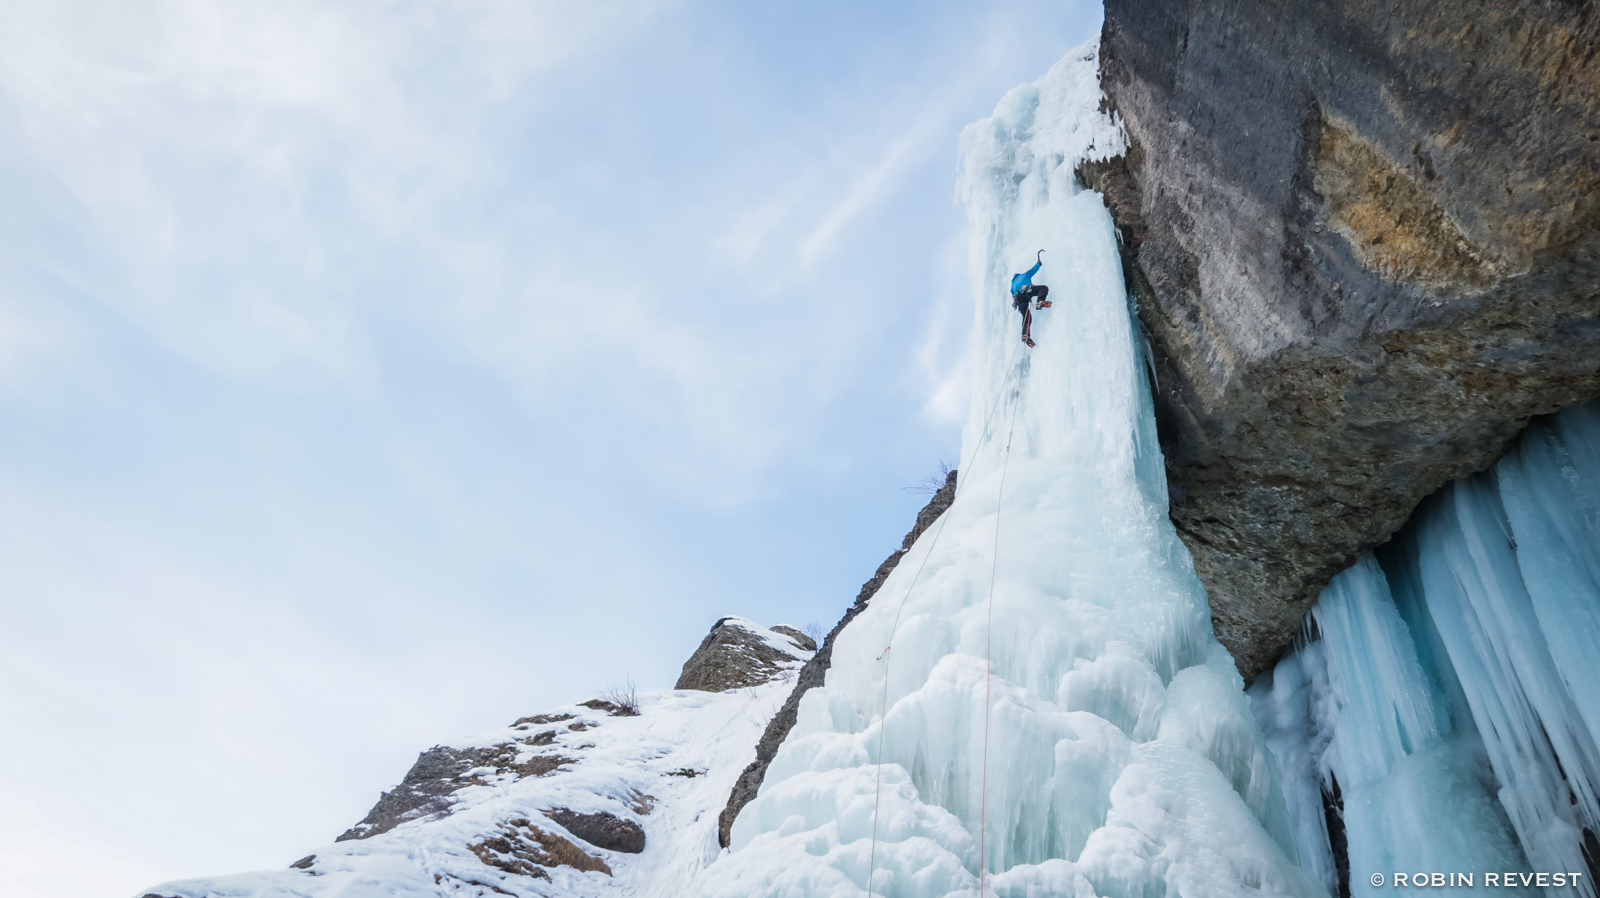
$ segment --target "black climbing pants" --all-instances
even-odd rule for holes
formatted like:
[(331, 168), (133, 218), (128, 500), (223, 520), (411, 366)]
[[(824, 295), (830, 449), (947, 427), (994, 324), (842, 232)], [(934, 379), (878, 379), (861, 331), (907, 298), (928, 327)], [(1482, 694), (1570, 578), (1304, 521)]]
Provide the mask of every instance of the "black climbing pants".
[(1031, 324), (1033, 300), (1043, 301), (1048, 297), (1049, 287), (1042, 285), (1028, 285), (1012, 295), (1013, 305), (1023, 315), (1022, 338), (1025, 343), (1031, 343)]

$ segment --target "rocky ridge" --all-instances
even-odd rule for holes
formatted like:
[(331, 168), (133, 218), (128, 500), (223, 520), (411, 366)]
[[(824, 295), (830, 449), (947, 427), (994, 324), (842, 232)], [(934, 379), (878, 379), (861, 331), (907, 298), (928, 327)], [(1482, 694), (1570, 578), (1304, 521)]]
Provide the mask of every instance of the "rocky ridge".
[[(424, 751), (397, 787), (383, 794), (366, 818), (336, 839), (281, 869), (165, 883), (147, 891), (146, 898), (265, 898), (286, 895), (320, 898), (365, 894), (377, 883), (387, 895), (549, 896), (672, 895), (691, 893), (701, 871), (717, 854), (717, 815), (732, 784), (753, 755), (758, 735), (789, 692), (789, 681), (812, 654), (800, 647), (804, 634), (769, 630), (738, 618), (723, 618), (712, 631), (739, 630), (779, 653), (767, 656), (768, 679), (745, 678), (740, 687), (714, 692), (695, 689), (607, 695), (519, 719), (509, 726)], [(743, 640), (714, 641), (728, 656), (749, 657)]]

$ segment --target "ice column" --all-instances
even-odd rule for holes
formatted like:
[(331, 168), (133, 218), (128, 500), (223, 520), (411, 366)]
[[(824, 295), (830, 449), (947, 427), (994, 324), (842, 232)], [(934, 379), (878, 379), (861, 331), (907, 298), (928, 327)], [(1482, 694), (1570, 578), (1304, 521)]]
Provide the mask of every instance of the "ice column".
[[(1503, 787), (1500, 796), (1534, 869), (1586, 871), (1583, 829), (1600, 830), (1595, 788), (1600, 779), (1600, 753), (1554, 656), (1522, 573), (1513, 533), (1491, 475), (1454, 482), (1424, 510), (1415, 535), (1424, 598), (1483, 738), (1495, 773)], [(1575, 627), (1594, 609), (1564, 595), (1551, 602), (1543, 622), (1553, 631), (1564, 627), (1564, 606), (1572, 608)], [(1558, 573), (1541, 574), (1541, 579), (1569, 579), (1574, 564), (1557, 564)], [(1600, 685), (1574, 681), (1580, 693)], [(1584, 894), (1594, 894), (1592, 884), (1585, 882)]]
[(1515, 541), (1516, 558), (1531, 604), (1551, 657), (1581, 720), (1572, 723), (1589, 731), (1591, 743), (1600, 743), (1600, 593), (1600, 403), (1592, 403), (1531, 424), (1508, 455), (1495, 467), (1499, 491)]
[(1339, 895), (1339, 877), (1324, 811), (1322, 758), (1332, 735), (1321, 730), (1317, 721), (1328, 716), (1317, 704), (1330, 699), (1321, 642), (1313, 642), (1286, 656), (1271, 673), (1258, 677), (1250, 690), (1253, 707), (1280, 768), (1286, 804), (1301, 865), (1333, 895)]
[[(1166, 491), (1138, 334), (1123, 283), (1115, 233), (1100, 196), (1080, 188), (1076, 164), (1122, 151), (1122, 131), (1101, 109), (1097, 54), (1093, 44), (1069, 55), (1038, 82), (1015, 89), (963, 136), (960, 196), (969, 210), (975, 307), (973, 396), (954, 504), (905, 557), (868, 607), (838, 638), (828, 679), (801, 702), (798, 722), (733, 827), (731, 850), (713, 866), (705, 893), (714, 896), (863, 896), (894, 898), (975, 895), (982, 870), (988, 896), (1324, 895), (1322, 887), (1294, 863), (1295, 841), (1274, 766), (1231, 659), (1212, 636), (1206, 597), (1165, 512)], [(1041, 247), (1054, 308), (1035, 313), (1036, 349), (1024, 349), (1006, 286), (1012, 273), (1029, 268)]]
[[(1353, 895), (1379, 895), (1386, 889), (1371, 886), (1370, 875), (1380, 873), (1522, 871), (1528, 869), (1483, 770), (1483, 747), (1475, 732), (1453, 733), (1445, 692), (1424, 669), (1410, 628), (1393, 601), (1383, 569), (1369, 556), (1333, 579), (1312, 612), (1314, 632), (1321, 637), (1287, 658), (1251, 689), (1286, 774), (1297, 787), (1293, 792), (1302, 855), (1318, 865), (1310, 868), (1329, 881), (1322, 795), (1311, 790), (1339, 795), (1348, 847), (1349, 886)], [(1279, 707), (1298, 703), (1309, 725), (1296, 734), (1271, 723), (1284, 717)], [(1429, 890), (1471, 895), (1470, 888)]]
[(1342, 794), (1351, 892), (1366, 895), (1369, 874), (1413, 870), (1576, 872), (1579, 884), (1550, 891), (1594, 896), (1590, 865), (1600, 820), (1600, 760), (1594, 723), (1600, 719), (1600, 542), (1600, 402), (1534, 422), (1492, 471), (1454, 482), (1424, 503), (1408, 526), (1384, 550), (1336, 577), (1313, 610), (1314, 636), (1251, 688), (1256, 711), (1284, 773), (1291, 816), (1306, 868), (1327, 882), (1324, 814), (1313, 788)]

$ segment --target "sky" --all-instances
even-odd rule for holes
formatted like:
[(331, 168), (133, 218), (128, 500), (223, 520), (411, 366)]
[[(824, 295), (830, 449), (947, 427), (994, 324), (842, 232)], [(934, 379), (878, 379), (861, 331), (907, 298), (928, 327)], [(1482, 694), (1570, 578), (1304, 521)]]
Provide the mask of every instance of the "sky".
[(131, 895), (162, 880), (286, 865), (355, 823), (425, 748), (626, 683), (664, 690), (718, 616), (831, 627), (928, 498), (911, 487), (958, 459), (971, 313), (964, 216), (953, 200), (959, 131), (1099, 30), (1100, 6), (1085, 2), (453, 2), (273, 2), (10, 0), (0, 14), (0, 893), (26, 898)]

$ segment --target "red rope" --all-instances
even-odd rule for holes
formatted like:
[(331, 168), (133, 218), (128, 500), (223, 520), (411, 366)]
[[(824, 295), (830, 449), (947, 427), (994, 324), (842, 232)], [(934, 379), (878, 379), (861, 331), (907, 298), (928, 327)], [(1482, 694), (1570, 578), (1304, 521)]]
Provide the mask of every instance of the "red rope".
[(993, 598), (998, 566), (998, 552), (1000, 529), (1000, 513), (1003, 501), (1003, 493), (1013, 436), (1016, 410), (1014, 405), (997, 497), (995, 533), (992, 557), (991, 581), (987, 603), (985, 701), (985, 711), (980, 806), (980, 867), (979, 898), (983, 898), (987, 862), (986, 853), (986, 805), (992, 669), (992, 624)]

